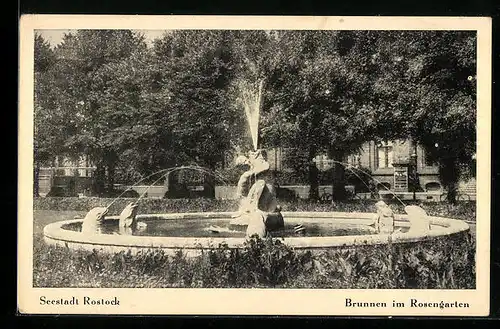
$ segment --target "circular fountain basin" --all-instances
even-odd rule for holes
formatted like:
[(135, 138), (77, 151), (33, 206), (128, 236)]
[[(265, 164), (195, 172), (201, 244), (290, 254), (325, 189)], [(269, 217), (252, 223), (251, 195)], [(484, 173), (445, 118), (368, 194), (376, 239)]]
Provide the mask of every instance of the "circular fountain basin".
[[(155, 249), (160, 249), (166, 253), (172, 254), (181, 249), (188, 256), (198, 255), (205, 249), (217, 248), (222, 242), (230, 248), (242, 248), (246, 240), (244, 226), (238, 227), (228, 224), (235, 212), (215, 212), (211, 213), (191, 213), (145, 214), (137, 216), (138, 222), (146, 224), (145, 229), (129, 234), (118, 233), (118, 216), (108, 216), (100, 233), (86, 234), (81, 232), (82, 219), (62, 221), (47, 225), (44, 229), (44, 239), (49, 244), (64, 246), (73, 249), (98, 250), (109, 252), (131, 251), (133, 253)], [(377, 234), (371, 226), (374, 214), (370, 213), (316, 212), (282, 212), (286, 224), (283, 230), (270, 233), (273, 237), (280, 238), (286, 244), (298, 250), (322, 251), (330, 249), (394, 243), (416, 243), (459, 234), (469, 231), (469, 226), (464, 221), (446, 218), (429, 216), (432, 228), (426, 232), (412, 232), (405, 215), (395, 215), (395, 232), (391, 234)], [(293, 230), (293, 225), (301, 224), (306, 228), (305, 235), (297, 235)]]

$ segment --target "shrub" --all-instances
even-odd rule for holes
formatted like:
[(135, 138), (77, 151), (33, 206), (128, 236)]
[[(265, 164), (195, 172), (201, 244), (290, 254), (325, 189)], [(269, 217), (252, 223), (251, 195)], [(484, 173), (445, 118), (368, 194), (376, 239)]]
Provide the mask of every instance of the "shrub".
[(231, 249), (224, 244), (212, 249), (204, 250), (201, 256), (189, 258), (181, 251), (169, 256), (158, 250), (151, 250), (133, 255), (129, 252), (108, 254), (97, 251), (81, 251), (45, 245), (39, 236), (35, 237), (33, 282), (35, 287), (146, 287), (150, 288), (171, 287), (238, 288), (252, 287), (293, 288), (375, 289), (475, 289), (475, 245), (470, 236), (463, 234), (452, 237), (415, 244), (400, 244), (338, 249), (321, 252), (297, 251), (276, 239), (260, 239), (254, 236), (240, 249)]
[(286, 202), (292, 201), (296, 201), (298, 198), (296, 194), (293, 190), (277, 186), (276, 189), (276, 198), (281, 202), (285, 201)]
[(119, 197), (126, 198), (136, 198), (140, 197), (139, 193), (137, 191), (133, 190), (111, 189), (113, 190), (107, 190), (99, 197), (110, 198), (115, 198)]
[(244, 170), (241, 168), (237, 166), (231, 166), (218, 171), (216, 172), (218, 173), (220, 177), (224, 177), (224, 181), (220, 182), (227, 185), (235, 185), (239, 182), (238, 181)]
[(66, 188), (62, 186), (60, 186), (54, 185), (54, 187), (53, 185), (48, 193), (47, 192), (47, 197), (77, 197), (78, 194), (74, 191), (69, 190)]
[[(347, 185), (351, 185), (355, 186), (356, 193), (365, 192), (369, 192), (371, 187), (370, 186), (370, 181), (372, 181), (371, 172), (371, 168), (361, 167), (354, 167), (350, 168), (345, 168), (345, 181)], [(323, 171), (319, 171), (319, 178), (318, 176), (319, 185), (331, 185), (333, 180), (334, 168), (330, 168)]]
[[(161, 199), (145, 198), (140, 200), (139, 205), (140, 213), (159, 213), (182, 212), (199, 212), (222, 211), (236, 211), (238, 206), (237, 201), (229, 200), (217, 200), (205, 198), (189, 199)], [(119, 199), (90, 197), (88, 198), (70, 198), (58, 197), (50, 198), (47, 197), (43, 198), (34, 198), (34, 210), (55, 210), (62, 211), (66, 210), (87, 211), (98, 206), (107, 206), (113, 203), (110, 208), (110, 213), (120, 212), (129, 202), (138, 200), (135, 198), (117, 198)]]
[[(236, 211), (239, 203), (235, 200), (218, 200), (206, 198), (188, 199), (160, 199), (146, 198), (140, 200), (140, 213), (198, 212), (227, 211)], [(34, 198), (34, 210), (66, 210), (87, 211), (96, 206), (106, 206), (115, 201), (110, 208), (111, 213), (120, 211), (130, 202), (138, 199), (124, 198), (115, 199), (107, 198), (77, 198), (55, 197), (47, 197), (43, 198)], [(323, 203), (301, 199), (291, 200), (282, 197), (279, 201), (283, 211), (327, 211), (350, 212), (375, 212), (374, 204), (378, 200), (352, 200), (341, 202), (333, 202)], [(471, 221), (476, 220), (476, 203), (472, 201), (461, 201), (454, 205), (443, 202), (417, 202), (416, 204), (425, 209), (430, 216), (446, 217)], [(391, 200), (389, 204), (395, 213), (404, 214), (404, 206), (398, 200)], [(414, 202), (406, 202), (411, 205)]]

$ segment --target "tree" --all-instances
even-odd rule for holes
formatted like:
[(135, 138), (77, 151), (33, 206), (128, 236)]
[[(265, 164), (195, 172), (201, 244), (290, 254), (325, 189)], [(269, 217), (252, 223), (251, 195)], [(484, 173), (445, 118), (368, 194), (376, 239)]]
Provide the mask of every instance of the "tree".
[[(475, 35), (470, 32), (460, 33), (442, 33), (435, 41), (435, 46), (432, 47), (432, 55), (429, 66), (428, 78), (435, 86), (429, 94), (435, 97), (435, 103), (426, 109), (433, 112), (427, 116), (432, 118), (433, 122), (432, 128), (422, 124), (420, 128), (410, 127), (415, 139), (423, 145), (430, 156), (438, 163), (441, 182), (447, 190), (447, 198), (452, 204), (456, 201), (458, 181), (460, 177), (460, 167), (464, 165), (468, 166), (472, 164), (476, 149), (476, 124), (477, 120), (476, 101), (476, 43)], [(420, 115), (414, 115), (416, 122), (422, 122)]]
[(157, 41), (152, 49), (147, 48), (142, 37), (127, 30), (80, 30), (75, 33), (65, 35), (62, 42), (54, 51), (57, 58), (53, 74), (48, 81), (52, 84), (54, 99), (50, 108), (60, 114), (64, 121), (53, 123), (51, 127), (61, 132), (62, 147), (57, 153), (76, 158), (85, 153), (97, 167), (95, 178), (95, 191), (100, 194), (112, 188), (117, 168), (121, 176), (133, 180), (167, 167), (189, 164), (195, 164), (214, 169), (224, 160), (226, 151), (232, 147), (231, 140), (240, 134), (239, 114), (228, 102), (228, 84), (232, 75), (229, 31), (178, 31), (165, 34), (163, 38)]
[[(294, 133), (289, 143), (303, 149), (307, 153), (310, 160), (320, 151), (326, 151), (332, 159), (336, 161), (332, 186), (334, 198), (341, 199), (346, 198), (343, 160), (348, 154), (357, 150), (368, 138), (373, 131), (375, 122), (371, 116), (371, 106), (364, 101), (371, 90), (370, 76), (374, 70), (368, 56), (375, 39), (372, 32), (366, 31), (288, 31), (281, 34), (281, 49), (285, 52), (280, 69), (280, 77), (275, 82), (275, 98), (289, 126), (294, 127)], [(310, 175), (311, 179), (315, 179), (314, 175)], [(280, 128), (270, 128), (275, 131)]]
[(70, 34), (65, 36), (62, 43), (55, 50), (58, 60), (58, 69), (60, 89), (66, 94), (65, 101), (59, 96), (62, 110), (72, 114), (71, 120), (66, 124), (66, 128), (70, 130), (66, 142), (67, 153), (74, 157), (78, 157), (82, 154), (86, 154), (96, 166), (95, 184), (94, 189), (96, 193), (100, 194), (113, 186), (114, 170), (118, 156), (115, 142), (111, 136), (116, 125), (115, 111), (119, 107), (133, 106), (131, 102), (120, 100), (119, 97), (134, 97), (126, 93), (117, 93), (113, 86), (106, 85), (110, 81), (120, 82), (112, 77), (113, 69), (118, 69), (122, 66), (127, 66), (122, 62), (145, 47), (144, 39), (127, 30), (79, 30), (74, 35)]
[(55, 63), (55, 57), (49, 43), (39, 34), (35, 34), (34, 47), (34, 129), (34, 196), (39, 196), (39, 173), (41, 164), (45, 164), (53, 159), (61, 149), (64, 142), (61, 132), (57, 125), (64, 121), (56, 109), (55, 93), (53, 81), (53, 67)]
[(473, 163), (472, 157), (475, 153), (476, 127), (476, 81), (475, 77), (476, 63), (476, 35), (472, 32), (430, 31), (411, 32), (394, 31), (382, 33), (377, 46), (376, 60), (379, 70), (375, 83), (373, 102), (377, 104), (377, 135), (384, 138), (396, 137), (409, 138), (426, 148), (426, 154), (438, 163), (440, 179), (447, 191), (449, 202), (455, 202), (457, 184), (460, 174), (459, 167)]
[[(158, 153), (154, 157), (159, 165), (165, 165), (165, 161), (171, 161), (167, 165), (194, 164), (214, 170), (225, 160), (225, 151), (231, 148), (231, 140), (234, 135), (237, 119), (237, 115), (228, 103), (227, 89), (231, 76), (231, 61), (228, 35), (227, 31), (176, 31), (166, 34), (154, 44), (155, 72), (157, 84), (148, 96), (145, 103), (150, 112), (149, 117), (158, 124), (154, 130), (159, 139), (153, 144)], [(206, 176), (207, 196), (215, 196), (213, 177)], [(175, 153), (170, 157), (163, 156), (169, 152)]]
[(116, 168), (120, 162), (128, 162), (123, 157), (123, 153), (127, 154), (128, 150), (135, 149), (137, 144), (143, 139), (148, 130), (142, 124), (141, 120), (147, 113), (143, 105), (142, 98), (148, 82), (148, 76), (147, 49), (145, 44), (140, 42), (130, 55), (118, 62), (114, 62), (104, 65), (97, 73), (93, 81), (97, 85), (96, 89), (103, 90), (102, 95), (96, 100), (100, 110), (100, 117), (106, 124), (105, 132), (102, 137), (102, 145), (106, 146), (107, 154), (104, 159), (107, 173), (107, 190), (113, 189), (116, 172)]

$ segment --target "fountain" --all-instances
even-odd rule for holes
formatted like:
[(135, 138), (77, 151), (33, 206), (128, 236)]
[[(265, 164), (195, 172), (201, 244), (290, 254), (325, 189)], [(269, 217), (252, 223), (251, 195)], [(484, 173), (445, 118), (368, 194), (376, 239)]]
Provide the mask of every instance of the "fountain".
[[(243, 226), (234, 226), (230, 224), (236, 212), (205, 212), (193, 213), (137, 214), (138, 226), (136, 230), (121, 230), (118, 226), (119, 216), (108, 216), (98, 234), (86, 234), (82, 229), (83, 219), (74, 219), (57, 222), (47, 225), (44, 229), (44, 239), (49, 244), (64, 246), (74, 249), (99, 250), (110, 252), (130, 251), (134, 253), (151, 249), (159, 249), (172, 254), (181, 249), (188, 255), (199, 255), (204, 249), (217, 248), (222, 242), (230, 248), (242, 248), (247, 238), (247, 229)], [(271, 231), (271, 236), (283, 239), (284, 243), (298, 250), (324, 251), (329, 249), (387, 244), (388, 243), (418, 243), (438, 238), (451, 237), (468, 231), (469, 227), (465, 222), (453, 219), (429, 216), (430, 229), (425, 231), (412, 231), (408, 216), (404, 215), (394, 214), (394, 232), (391, 234), (374, 231), (373, 213), (338, 212), (283, 212), (281, 214), (285, 220), (283, 229)], [(307, 228), (303, 234), (297, 232), (297, 227)], [(257, 226), (261, 231), (264, 226)], [(259, 233), (251, 227), (252, 232)]]
[[(283, 239), (283, 242), (298, 250), (321, 251), (336, 248), (350, 248), (391, 243), (417, 243), (438, 238), (450, 237), (467, 232), (469, 228), (465, 222), (453, 219), (428, 216), (420, 207), (410, 206), (405, 207), (406, 215), (394, 214), (388, 206), (381, 201), (376, 204), (377, 213), (331, 212), (290, 212), (282, 211), (276, 200), (273, 188), (259, 177), (265, 170), (255, 175), (257, 179), (245, 196), (241, 198), (240, 208), (235, 212), (176, 213), (154, 214), (137, 214), (139, 201), (133, 202), (127, 205), (119, 215), (108, 215), (108, 207), (97, 207), (89, 211), (84, 219), (74, 219), (49, 224), (44, 229), (44, 238), (47, 243), (75, 249), (100, 250), (111, 252), (129, 251), (133, 253), (151, 249), (159, 249), (172, 254), (181, 248), (187, 255), (198, 256), (204, 249), (217, 248), (222, 242), (230, 248), (242, 248), (248, 237), (254, 235), (261, 237), (270, 236)], [(251, 161), (262, 161), (262, 150), (250, 154)], [(260, 171), (255, 163), (253, 171)], [(242, 182), (250, 180), (246, 177)]]
[[(321, 251), (336, 248), (355, 248), (359, 246), (374, 246), (383, 244), (418, 243), (428, 240), (451, 237), (465, 233), (470, 229), (464, 221), (445, 218), (428, 216), (422, 208), (415, 206), (405, 206), (406, 215), (394, 214), (388, 205), (381, 201), (376, 204), (376, 213), (334, 212), (286, 212), (278, 205), (275, 191), (272, 185), (267, 183), (265, 176), (269, 168), (265, 151), (258, 148), (258, 125), (262, 83), (260, 83), (257, 92), (243, 94), (243, 104), (250, 128), (254, 150), (237, 159), (237, 164), (250, 167), (242, 174), (238, 183), (237, 195), (240, 202), (239, 209), (233, 212), (174, 213), (154, 214), (138, 214), (140, 199), (127, 205), (120, 215), (108, 215), (109, 207), (97, 207), (89, 211), (84, 219), (74, 219), (49, 224), (44, 229), (44, 238), (47, 243), (64, 246), (75, 249), (100, 250), (111, 252), (128, 251), (133, 253), (152, 249), (160, 249), (167, 253), (174, 253), (181, 248), (188, 255), (199, 255), (204, 249), (216, 248), (223, 243), (230, 248), (242, 248), (249, 237), (256, 236), (263, 238), (269, 236), (282, 239), (284, 243), (298, 250)], [(180, 167), (162, 171), (167, 173), (182, 168), (208, 171), (200, 167)]]

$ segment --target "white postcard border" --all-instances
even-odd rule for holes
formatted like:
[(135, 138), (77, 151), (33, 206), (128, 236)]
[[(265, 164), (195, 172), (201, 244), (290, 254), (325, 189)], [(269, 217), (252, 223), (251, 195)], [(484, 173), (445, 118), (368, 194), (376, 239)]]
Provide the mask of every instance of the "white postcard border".
[[(485, 316), (489, 314), (490, 233), (491, 93), (491, 19), (487, 17), (318, 17), (296, 16), (181, 16), (55, 15), (24, 15), (20, 23), (20, 58), (19, 75), (20, 101), (19, 105), (18, 250), (18, 304), (20, 313), (43, 314), (197, 314), (300, 315), (371, 315), (394, 316), (402, 315), (423, 316)], [(477, 287), (473, 290), (395, 290), (259, 289), (175, 289), (33, 288), (33, 172), (33, 45), (35, 29), (141, 29), (145, 30), (172, 29), (322, 29), (354, 30), (358, 29), (381, 30), (476, 30), (478, 34), (477, 97), (478, 110), (477, 115), (477, 219), (477, 274)], [(40, 305), (41, 295), (48, 299), (77, 297), (83, 300), (85, 296), (96, 299), (117, 297), (120, 301), (119, 306), (54, 306)], [(456, 301), (470, 304), (469, 308), (410, 307), (412, 298), (422, 302), (449, 302)], [(359, 302), (385, 302), (389, 306), (384, 308), (349, 308), (345, 306), (346, 297)], [(391, 307), (393, 301), (404, 302), (408, 306), (403, 308)]]

